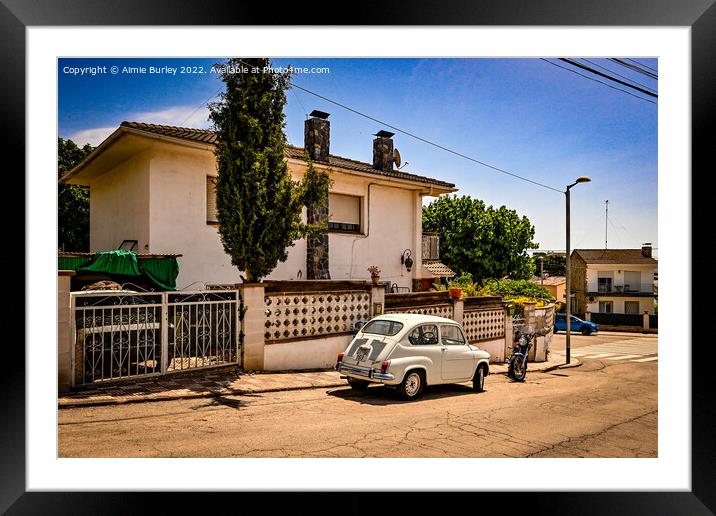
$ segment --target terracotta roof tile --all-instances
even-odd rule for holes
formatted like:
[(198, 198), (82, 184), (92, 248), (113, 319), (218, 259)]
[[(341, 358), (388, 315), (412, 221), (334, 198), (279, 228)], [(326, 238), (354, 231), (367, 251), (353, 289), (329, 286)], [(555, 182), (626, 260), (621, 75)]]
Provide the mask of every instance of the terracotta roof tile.
[(586, 263), (591, 264), (658, 264), (657, 260), (651, 257), (647, 257), (643, 255), (641, 249), (578, 249), (573, 252), (579, 255)]
[[(387, 173), (374, 169), (372, 164), (330, 154), (328, 162), (319, 162), (335, 167), (394, 178), (402, 179), (449, 188), (454, 188), (455, 184), (403, 171), (395, 171)], [(217, 140), (216, 132), (206, 129), (199, 129), (123, 121), (121, 126), (150, 133), (202, 143), (215, 144)], [(287, 158), (298, 159), (304, 159), (304, 149), (297, 146), (285, 145), (285, 154)]]

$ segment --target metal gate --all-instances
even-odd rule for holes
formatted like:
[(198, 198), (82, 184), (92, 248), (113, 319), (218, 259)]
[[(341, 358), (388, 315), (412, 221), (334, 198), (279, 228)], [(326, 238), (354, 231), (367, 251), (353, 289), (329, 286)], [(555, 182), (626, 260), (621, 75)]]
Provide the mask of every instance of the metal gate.
[(240, 365), (242, 332), (243, 306), (240, 290), (220, 291), (156, 293), (114, 292), (79, 292), (71, 294), (75, 342), (73, 353), (73, 385), (89, 384), (111, 380), (157, 375), (190, 369), (198, 369), (233, 364)]

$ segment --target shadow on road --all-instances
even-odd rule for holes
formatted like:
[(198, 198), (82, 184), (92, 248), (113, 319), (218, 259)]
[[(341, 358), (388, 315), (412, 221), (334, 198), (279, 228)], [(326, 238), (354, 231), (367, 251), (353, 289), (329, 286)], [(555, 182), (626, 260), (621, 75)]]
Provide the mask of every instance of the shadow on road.
[[(349, 387), (343, 388), (339, 388), (327, 392), (328, 395), (338, 398), (363, 404), (382, 406), (406, 403), (409, 401), (400, 399), (395, 389), (383, 386), (372, 386), (363, 391), (355, 390)], [(476, 393), (469, 386), (458, 384), (444, 384), (446, 385), (426, 386), (420, 398), (409, 403), (420, 403), (420, 402), (465, 395), (480, 395)]]

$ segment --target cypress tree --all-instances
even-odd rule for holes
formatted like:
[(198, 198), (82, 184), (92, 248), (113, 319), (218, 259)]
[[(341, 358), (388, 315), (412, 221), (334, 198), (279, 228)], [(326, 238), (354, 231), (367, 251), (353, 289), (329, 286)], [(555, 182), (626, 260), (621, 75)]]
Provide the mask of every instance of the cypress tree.
[(226, 88), (217, 102), (210, 104), (210, 118), (217, 133), (217, 142), (215, 152), (218, 171), (216, 190), (217, 215), (221, 240), (225, 251), (231, 258), (231, 263), (246, 275), (241, 278), (247, 282), (256, 282), (270, 273), (278, 263), (287, 260), (288, 250), (296, 239), (323, 230), (314, 224), (308, 225), (301, 222), (301, 210), (308, 200), (313, 203), (327, 196), (330, 180), (325, 172), (308, 174), (306, 180), (299, 182), (292, 181), (284, 155), (284, 147), (286, 143), (284, 107), (286, 103), (285, 92), (290, 85), (290, 72), (282, 73), (270, 70), (269, 60), (265, 58), (239, 59), (232, 58), (224, 65), (217, 65)]

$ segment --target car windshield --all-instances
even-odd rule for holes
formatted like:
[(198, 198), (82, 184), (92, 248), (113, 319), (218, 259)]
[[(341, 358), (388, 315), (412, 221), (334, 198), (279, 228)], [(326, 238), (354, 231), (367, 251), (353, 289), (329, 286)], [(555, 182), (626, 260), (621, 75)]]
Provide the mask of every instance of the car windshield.
[(394, 336), (403, 328), (403, 324), (397, 321), (381, 320), (375, 320), (370, 322), (360, 330), (364, 333), (368, 333), (389, 336)]

